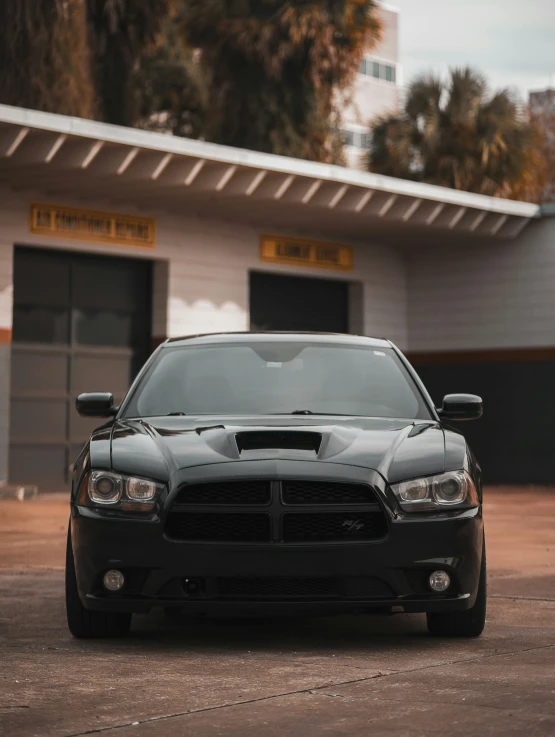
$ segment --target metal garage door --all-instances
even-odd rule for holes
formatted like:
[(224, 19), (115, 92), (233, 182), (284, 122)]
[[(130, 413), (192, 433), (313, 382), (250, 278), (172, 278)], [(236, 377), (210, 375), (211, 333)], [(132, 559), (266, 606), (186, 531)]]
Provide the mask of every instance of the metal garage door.
[(93, 427), (102, 421), (78, 417), (74, 407), (75, 396), (84, 391), (113, 391), (116, 401), (120, 401), (133, 376), (147, 357), (151, 345), (150, 322), (151, 278), (150, 263), (136, 260), (93, 256), (16, 246), (14, 260), (14, 304), (11, 393), (11, 436), (9, 470), (10, 483), (37, 483), (41, 489), (64, 489), (68, 483), (68, 467), (82, 447)]
[(349, 331), (349, 283), (345, 281), (315, 278), (296, 277), (254, 272), (250, 276), (250, 318), (252, 330), (279, 330), (336, 332), (345, 333)]

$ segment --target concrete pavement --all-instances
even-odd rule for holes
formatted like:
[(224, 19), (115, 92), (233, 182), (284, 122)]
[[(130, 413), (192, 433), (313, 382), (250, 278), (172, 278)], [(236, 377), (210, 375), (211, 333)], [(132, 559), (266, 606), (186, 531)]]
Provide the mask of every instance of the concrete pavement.
[(215, 736), (233, 737), (339, 735), (555, 735), (555, 491), (488, 489), (485, 509), (490, 573), (489, 615), (485, 634), (479, 640), (439, 640), (426, 636), (424, 616), (365, 617), (169, 624), (161, 612), (134, 618), (133, 636), (121, 641), (74, 641), (65, 628), (63, 597), (63, 558), (67, 509), (64, 497), (0, 503), (0, 734), (8, 736), (63, 736), (99, 733), (110, 737)]

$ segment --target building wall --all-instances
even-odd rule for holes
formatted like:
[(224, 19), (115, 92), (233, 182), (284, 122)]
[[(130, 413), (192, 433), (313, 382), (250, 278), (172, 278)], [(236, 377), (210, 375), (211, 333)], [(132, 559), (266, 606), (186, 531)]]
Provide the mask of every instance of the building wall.
[(555, 346), (555, 218), (545, 218), (529, 224), (516, 240), (491, 243), (468, 242), (457, 245), (448, 243), (435, 247), (416, 246), (407, 251), (409, 351), (414, 352), (447, 351)]
[[(352, 272), (337, 272), (314, 268), (303, 268), (271, 264), (259, 260), (259, 230), (245, 224), (178, 216), (141, 210), (140, 215), (155, 217), (157, 226), (157, 247), (152, 250), (139, 247), (105, 245), (31, 235), (28, 230), (29, 205), (33, 201), (49, 201), (43, 192), (24, 196), (0, 190), (0, 243), (4, 244), (0, 266), (0, 313), (0, 325), (11, 329), (11, 280), (12, 246), (16, 244), (68, 249), (154, 260), (153, 330), (156, 337), (219, 331), (244, 330), (249, 328), (248, 274), (251, 269), (270, 272), (343, 279), (363, 284), (362, 314), (358, 322), (364, 333), (388, 335), (404, 348), (407, 343), (406, 294), (405, 261), (395, 248), (377, 243), (344, 242), (353, 244), (355, 267)], [(86, 202), (85, 207), (102, 210), (116, 210), (132, 214), (140, 213), (131, 207), (117, 208), (99, 200)], [(62, 204), (83, 206), (84, 202), (73, 202), (66, 196)], [(299, 236), (319, 238), (316, 232), (298, 232)]]
[(343, 115), (343, 129), (353, 134), (353, 145), (344, 146), (348, 166), (355, 168), (365, 168), (364, 155), (367, 138), (363, 135), (369, 131), (369, 124), (378, 117), (388, 113), (398, 112), (402, 79), (402, 72), (399, 62), (399, 13), (394, 9), (382, 6), (380, 12), (383, 28), (382, 39), (376, 47), (365, 56), (366, 60), (394, 66), (396, 71), (396, 82), (391, 82), (358, 72), (350, 93), (352, 101), (347, 106)]
[[(366, 334), (387, 334), (404, 347), (407, 340), (406, 307), (406, 284), (403, 258), (393, 248), (376, 244), (355, 244), (355, 270), (347, 274), (319, 269), (301, 269), (259, 262), (259, 231), (247, 225), (189, 220), (185, 228), (182, 221), (168, 220), (165, 228), (160, 228), (160, 253), (171, 259), (170, 263), (168, 332), (170, 336), (202, 332), (245, 330), (249, 329), (249, 270), (343, 279), (363, 283), (362, 316), (352, 316)], [(305, 236), (314, 235), (310, 233), (298, 233)]]
[(509, 242), (454, 245), (432, 248), (414, 248), (408, 258), (408, 299), (409, 355), (438, 407), (446, 394), (456, 392), (476, 393), (484, 399), (484, 417), (478, 422), (459, 425), (481, 463), (485, 481), (496, 483), (555, 483), (555, 462), (553, 454), (553, 420), (555, 405), (555, 218), (547, 218), (530, 224), (518, 239)]
[(529, 96), (529, 103), (530, 113), (533, 121), (540, 129), (542, 133), (542, 153), (546, 158), (548, 162), (548, 167), (544, 189), (541, 195), (540, 200), (546, 203), (555, 203), (555, 172), (553, 167), (555, 152), (555, 88), (549, 88), (541, 91), (531, 92)]
[[(353, 283), (351, 329), (364, 334), (389, 336), (403, 349), (407, 344), (406, 276), (404, 259), (395, 248), (374, 243), (353, 243), (355, 270), (349, 273), (262, 263), (259, 258), (259, 231), (245, 224), (178, 216), (141, 210), (140, 215), (155, 217), (157, 227), (157, 245), (154, 250), (138, 247), (106, 245), (31, 235), (29, 231), (29, 204), (34, 201), (53, 201), (59, 204), (83, 206), (92, 209), (140, 214), (131, 207), (114, 207), (103, 201), (72, 202), (70, 198), (58, 196), (54, 199), (41, 192), (16, 193), (0, 189), (0, 354), (0, 483), (8, 474), (10, 371), (10, 349), (12, 318), (12, 270), (14, 245), (26, 245), (150, 259), (154, 260), (153, 279), (153, 338), (155, 343), (172, 336), (211, 332), (249, 330), (249, 270), (348, 280)], [(318, 233), (302, 232), (295, 235), (318, 238)]]
[(396, 72), (396, 83), (390, 82), (360, 73), (357, 76), (354, 89), (354, 114), (358, 122), (365, 125), (374, 118), (388, 112), (396, 112), (399, 101), (399, 85), (402, 80), (399, 65), (399, 12), (382, 7), (379, 11), (383, 26), (382, 38), (378, 45), (366, 55), (366, 59), (395, 66)]

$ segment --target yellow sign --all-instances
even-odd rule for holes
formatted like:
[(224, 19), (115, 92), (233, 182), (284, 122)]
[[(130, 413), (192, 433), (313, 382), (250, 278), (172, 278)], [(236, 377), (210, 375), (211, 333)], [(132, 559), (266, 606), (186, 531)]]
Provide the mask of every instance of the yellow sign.
[(353, 269), (353, 248), (348, 246), (287, 236), (262, 235), (260, 239), (260, 252), (261, 260), (277, 263), (290, 264), (312, 267), (318, 267), (344, 271), (349, 271)]
[(121, 245), (140, 246), (148, 248), (155, 248), (155, 223), (154, 219), (109, 213), (71, 207), (61, 207), (48, 204), (41, 204), (33, 203), (30, 207), (30, 231), (35, 234), (104, 242)]

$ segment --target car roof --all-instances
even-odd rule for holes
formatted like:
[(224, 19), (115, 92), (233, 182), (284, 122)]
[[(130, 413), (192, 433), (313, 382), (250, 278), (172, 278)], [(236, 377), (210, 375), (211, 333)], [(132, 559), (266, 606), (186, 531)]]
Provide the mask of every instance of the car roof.
[(266, 331), (246, 332), (238, 332), (203, 334), (170, 338), (162, 346), (178, 346), (226, 344), (235, 343), (270, 342), (279, 342), (285, 340), (295, 342), (353, 345), (388, 348), (392, 346), (388, 339), (337, 333), (313, 332)]

